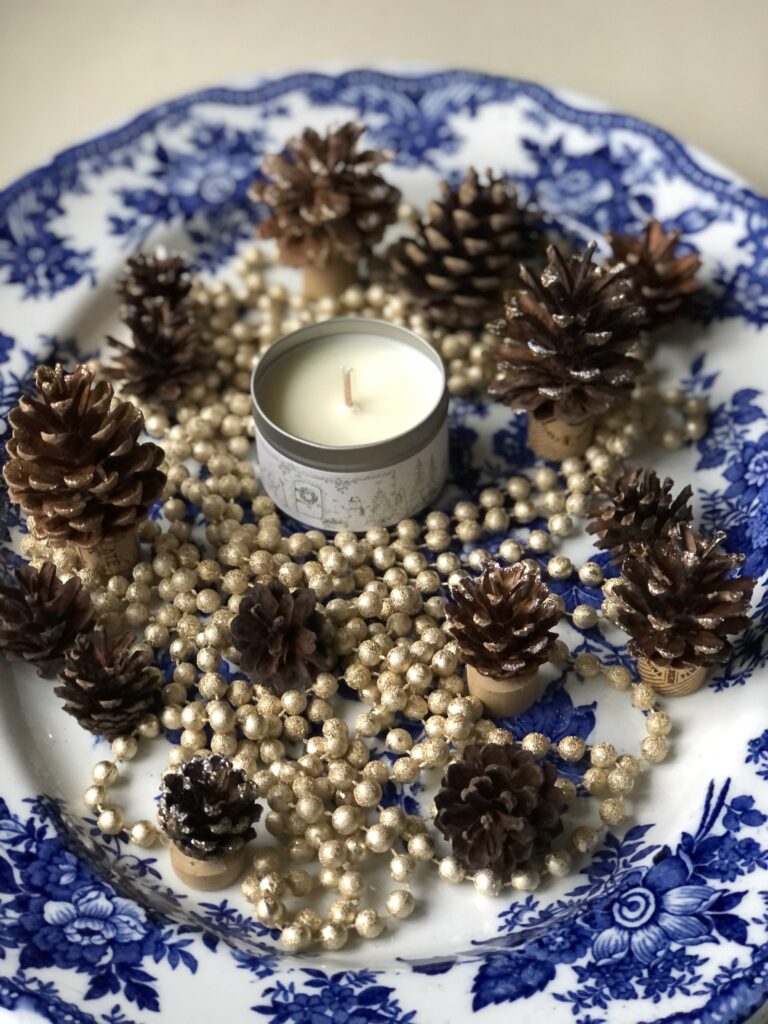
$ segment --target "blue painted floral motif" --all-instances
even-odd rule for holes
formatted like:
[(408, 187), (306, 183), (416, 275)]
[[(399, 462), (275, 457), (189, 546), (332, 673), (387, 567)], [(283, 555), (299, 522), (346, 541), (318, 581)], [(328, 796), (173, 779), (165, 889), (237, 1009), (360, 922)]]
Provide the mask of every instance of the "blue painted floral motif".
[(345, 971), (329, 975), (322, 970), (306, 969), (301, 972), (305, 979), (303, 988), (293, 982), (286, 984), (279, 982), (263, 991), (270, 1001), (251, 1008), (266, 1018), (268, 1024), (409, 1024), (414, 1018), (414, 1012), (404, 1012), (395, 998), (393, 988), (377, 983), (377, 976), (371, 971)]
[(160, 223), (183, 222), (193, 243), (197, 262), (202, 266), (213, 267), (234, 254), (237, 242), (252, 236), (257, 207), (248, 201), (246, 194), (249, 186), (258, 175), (266, 137), (261, 129), (244, 132), (221, 125), (191, 122), (182, 148), (155, 142), (149, 157), (151, 163), (145, 175), (150, 183), (141, 188), (120, 188), (117, 193), (127, 214), (113, 214), (110, 219), (112, 233), (123, 236), (131, 248), (140, 245), (148, 233)]
[(187, 948), (192, 940), (180, 937), (183, 930), (161, 927), (137, 902), (121, 897), (65, 845), (64, 835), (54, 829), (56, 806), (44, 801), (28, 801), (33, 815), (26, 822), (10, 812), (6, 804), (0, 799), (0, 952), (16, 951), (18, 958), (14, 981), (21, 986), (45, 969), (55, 967), (87, 976), (88, 982), (82, 997), (87, 1001), (99, 999), (108, 993), (121, 994), (140, 1009), (158, 1011), (160, 1007), (155, 977), (145, 969), (145, 963), (166, 960), (173, 966), (182, 965), (194, 974), (198, 962)]
[(745, 261), (739, 263), (731, 272), (721, 267), (716, 280), (725, 288), (719, 309), (719, 316), (741, 316), (758, 327), (768, 325), (768, 295), (765, 284), (768, 274), (768, 210), (764, 205), (762, 209), (749, 213), (746, 223), (746, 234), (736, 244), (746, 257)]

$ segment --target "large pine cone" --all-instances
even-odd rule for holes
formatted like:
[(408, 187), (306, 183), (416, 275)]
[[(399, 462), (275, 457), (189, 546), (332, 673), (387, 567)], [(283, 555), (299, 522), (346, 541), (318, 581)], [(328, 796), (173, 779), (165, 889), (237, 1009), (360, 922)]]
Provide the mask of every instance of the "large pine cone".
[(157, 710), (163, 678), (160, 670), (153, 666), (151, 656), (144, 648), (131, 649), (135, 639), (129, 632), (112, 638), (100, 630), (77, 638), (67, 656), (55, 693), (64, 700), (64, 710), (75, 717), (82, 728), (111, 740), (134, 733), (145, 716)]
[(611, 619), (630, 636), (628, 647), (631, 654), (674, 668), (706, 666), (727, 661), (732, 645), (727, 637), (745, 629), (749, 621), (747, 614), (755, 580), (748, 577), (734, 577), (732, 573), (744, 563), (744, 556), (725, 553), (718, 549), (726, 535), (721, 532), (707, 539), (682, 523), (674, 527), (666, 537), (655, 542), (640, 556), (628, 556), (622, 564), (620, 578), (612, 587), (607, 610)]
[(594, 517), (587, 527), (588, 532), (598, 535), (596, 546), (612, 552), (613, 558), (618, 561), (628, 554), (641, 552), (656, 540), (662, 537), (677, 523), (691, 521), (693, 513), (689, 503), (693, 492), (690, 486), (684, 487), (676, 497), (672, 495), (673, 481), (667, 477), (662, 483), (655, 472), (636, 469), (619, 477), (613, 484), (608, 501), (596, 501), (591, 513)]
[(240, 848), (255, 835), (254, 823), (259, 820), (262, 809), (258, 803), (256, 787), (242, 770), (234, 767), (226, 757), (215, 755), (194, 757), (176, 770), (167, 772), (163, 777), (157, 812), (166, 834), (185, 855), (201, 860), (210, 859)]
[(132, 332), (132, 345), (108, 336), (108, 341), (119, 352), (116, 360), (106, 370), (111, 378), (122, 382), (122, 393), (146, 400), (160, 402), (173, 402), (178, 400), (186, 388), (196, 380), (203, 362), (199, 327), (193, 315), (184, 309), (173, 308), (170, 303), (154, 300), (142, 306), (130, 307), (123, 320)]
[(150, 505), (160, 497), (166, 477), (159, 469), (164, 453), (156, 444), (137, 441), (145, 421), (133, 403), (114, 400), (110, 383), (94, 381), (92, 372), (83, 364), (68, 374), (60, 364), (54, 368), (39, 366), (36, 373), (37, 396), (23, 396), (8, 417), (13, 432), (7, 446), (9, 458), (3, 470), (10, 497), (29, 517), (32, 531), (57, 543), (71, 542), (86, 548), (95, 548), (104, 537), (132, 528), (145, 518)]
[(310, 128), (288, 141), (285, 153), (266, 156), (262, 167), (269, 180), (255, 183), (251, 192), (253, 199), (269, 204), (272, 215), (259, 226), (260, 237), (277, 240), (281, 261), (287, 265), (323, 267), (334, 259), (354, 263), (382, 239), (386, 227), (396, 220), (401, 193), (384, 179), (376, 169), (391, 157), (383, 151), (357, 149), (357, 145), (364, 129), (362, 125), (350, 122), (322, 136)]
[(316, 609), (317, 599), (314, 591), (306, 587), (298, 588), (292, 592), (280, 581), (276, 580), (268, 584), (254, 584), (241, 600), (238, 612), (231, 624), (231, 639), (240, 654), (240, 667), (257, 682), (279, 694), (289, 689), (308, 688), (327, 663), (318, 648), (322, 630), (322, 618)]
[(173, 308), (177, 307), (189, 294), (191, 287), (191, 277), (186, 263), (182, 257), (166, 253), (161, 247), (153, 253), (137, 253), (127, 260), (124, 272), (117, 285), (117, 292), (128, 306), (141, 308), (147, 303), (157, 299)]
[(694, 250), (676, 257), (675, 253), (682, 234), (680, 229), (666, 233), (658, 220), (651, 220), (640, 235), (626, 234), (622, 235), (610, 234), (606, 236), (613, 251), (614, 262), (626, 264), (638, 300), (646, 309), (650, 326), (658, 326), (687, 311), (695, 293), (701, 289), (696, 277), (702, 263), (698, 251)]
[(539, 419), (575, 423), (600, 415), (628, 395), (643, 364), (627, 354), (634, 344), (645, 321), (645, 312), (636, 300), (625, 266), (604, 269), (591, 262), (595, 246), (591, 244), (582, 254), (565, 259), (554, 245), (548, 248), (548, 265), (538, 280), (524, 268), (519, 271), (523, 287), (508, 295), (504, 319), (492, 324), (492, 329), (502, 340), (494, 352), (495, 373), (489, 392), (513, 408), (524, 408)]
[(506, 882), (514, 871), (528, 865), (533, 857), (548, 852), (553, 839), (562, 831), (561, 812), (562, 798), (555, 784), (556, 772), (552, 765), (539, 763), (533, 755), (510, 745), (490, 744), (474, 744), (465, 748), (462, 759), (449, 766), (435, 800), (437, 811), (435, 825), (451, 844), (454, 857), (467, 871), (490, 869)]
[(45, 562), (38, 571), (29, 564), (15, 569), (16, 585), (0, 585), (0, 651), (11, 660), (23, 660), (35, 665), (40, 676), (53, 675), (61, 665), (65, 652), (79, 634), (86, 632), (92, 627), (94, 616), (90, 595), (82, 587), (79, 579), (75, 575), (64, 583), (58, 578), (53, 562)]
[(481, 181), (474, 169), (470, 169), (456, 189), (442, 181), (440, 199), (431, 202), (416, 239), (403, 239), (391, 255), (391, 265), (402, 287), (425, 312), (432, 322), (454, 329), (478, 329), (499, 314), (503, 306), (502, 292), (516, 274), (518, 262), (534, 253), (539, 242), (534, 215), (519, 203), (514, 185), (506, 179), (496, 178), (488, 170), (486, 182)]
[(447, 627), (457, 641), (463, 662), (491, 677), (519, 676), (537, 668), (548, 660), (557, 638), (552, 629), (557, 623), (561, 614), (558, 602), (541, 579), (540, 570), (532, 563), (521, 562), (503, 567), (496, 563), (487, 563), (479, 577), (466, 577), (452, 588), (446, 610)]

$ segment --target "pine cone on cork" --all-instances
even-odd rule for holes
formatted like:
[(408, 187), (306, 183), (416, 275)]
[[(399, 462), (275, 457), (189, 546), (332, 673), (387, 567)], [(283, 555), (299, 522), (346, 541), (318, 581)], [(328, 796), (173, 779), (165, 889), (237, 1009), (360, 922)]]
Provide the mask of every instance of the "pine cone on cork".
[(95, 548), (106, 537), (135, 528), (162, 493), (166, 475), (159, 468), (164, 456), (161, 448), (153, 443), (138, 441), (144, 425), (142, 413), (130, 402), (115, 400), (111, 384), (94, 380), (92, 371), (80, 364), (70, 374), (59, 364), (54, 368), (39, 366), (36, 373), (36, 394), (22, 397), (8, 417), (12, 433), (7, 445), (8, 459), (3, 471), (11, 500), (19, 504), (28, 517), (33, 532), (58, 544), (73, 543), (87, 549)]

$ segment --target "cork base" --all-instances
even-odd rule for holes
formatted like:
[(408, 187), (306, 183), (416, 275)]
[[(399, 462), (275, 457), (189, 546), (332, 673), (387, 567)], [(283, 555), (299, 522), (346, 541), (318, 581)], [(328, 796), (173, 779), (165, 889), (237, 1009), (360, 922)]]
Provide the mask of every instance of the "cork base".
[(135, 528), (104, 538), (96, 547), (87, 549), (76, 545), (77, 559), (82, 567), (93, 570), (105, 576), (125, 575), (130, 572), (137, 563), (139, 556), (138, 538)]
[(310, 266), (305, 267), (303, 271), (303, 287), (305, 299), (315, 300), (325, 297), (338, 297), (350, 286), (356, 283), (358, 279), (358, 268), (355, 264), (344, 261), (335, 261), (322, 268)]
[(540, 694), (536, 670), (520, 677), (495, 678), (483, 674), (472, 666), (467, 666), (466, 673), (469, 693), (482, 701), (489, 717), (507, 717), (521, 714), (530, 708)]
[(642, 681), (651, 685), (655, 691), (661, 694), (675, 697), (688, 695), (696, 691), (703, 685), (709, 671), (706, 666), (677, 669), (662, 665), (658, 665), (649, 659), (638, 658), (638, 671)]
[(548, 460), (559, 461), (569, 457), (578, 457), (584, 454), (592, 441), (594, 430), (594, 420), (588, 419), (576, 424), (571, 424), (556, 420), (541, 421), (529, 413), (528, 420), (528, 445), (538, 455)]
[(191, 857), (181, 851), (175, 844), (171, 843), (169, 847), (171, 864), (178, 878), (188, 887), (203, 891), (212, 891), (225, 888), (234, 882), (242, 873), (245, 867), (246, 853), (245, 846), (235, 851), (226, 854), (221, 857), (208, 860), (202, 860)]

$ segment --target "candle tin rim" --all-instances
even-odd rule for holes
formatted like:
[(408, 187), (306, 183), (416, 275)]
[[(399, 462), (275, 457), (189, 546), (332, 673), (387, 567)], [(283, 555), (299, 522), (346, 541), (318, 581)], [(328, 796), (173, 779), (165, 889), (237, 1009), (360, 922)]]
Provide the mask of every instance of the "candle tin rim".
[[(316, 469), (341, 471), (350, 473), (383, 468), (403, 461), (431, 442), (446, 419), (449, 399), (444, 365), (440, 354), (428, 341), (408, 328), (375, 318), (361, 317), (335, 317), (317, 323), (306, 325), (277, 339), (261, 358), (252, 375), (251, 392), (254, 419), (257, 432), (279, 452), (295, 461)], [(441, 375), (442, 387), (439, 398), (424, 419), (402, 433), (379, 441), (356, 445), (331, 446), (305, 440), (287, 432), (268, 418), (258, 400), (259, 381), (277, 361), (293, 349), (325, 337), (360, 332), (371, 333), (399, 340), (424, 353), (436, 367)]]

